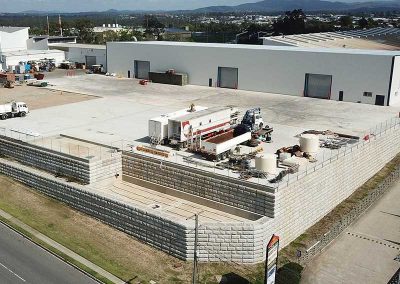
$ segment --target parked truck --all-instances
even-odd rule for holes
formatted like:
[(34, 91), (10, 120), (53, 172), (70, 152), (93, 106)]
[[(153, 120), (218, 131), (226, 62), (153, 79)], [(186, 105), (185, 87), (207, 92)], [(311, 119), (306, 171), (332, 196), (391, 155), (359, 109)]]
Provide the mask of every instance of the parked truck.
[(195, 141), (206, 139), (220, 132), (228, 131), (236, 122), (238, 113), (237, 108), (228, 106), (229, 107), (216, 107), (179, 117), (169, 119), (168, 124), (168, 131), (169, 141), (171, 145), (177, 146), (177, 148), (186, 147), (190, 144), (195, 143)]
[(171, 113), (165, 114), (158, 117), (153, 118), (149, 120), (149, 131), (148, 135), (150, 138), (151, 143), (156, 145), (159, 144), (163, 145), (168, 143), (168, 123), (169, 119), (173, 119), (184, 116), (188, 114), (199, 112), (207, 109), (207, 107), (197, 106), (192, 105), (188, 108)]
[(17, 116), (24, 117), (29, 113), (29, 110), (25, 102), (12, 102), (6, 104), (0, 105), (0, 119), (3, 120)]

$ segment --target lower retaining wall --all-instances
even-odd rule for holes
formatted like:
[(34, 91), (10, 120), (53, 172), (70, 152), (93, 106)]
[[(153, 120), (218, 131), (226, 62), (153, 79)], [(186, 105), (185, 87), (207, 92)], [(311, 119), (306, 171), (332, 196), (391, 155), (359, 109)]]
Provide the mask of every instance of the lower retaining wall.
[(187, 259), (187, 230), (185, 226), (168, 220), (156, 215), (137, 208), (131, 207), (117, 201), (91, 193), (78, 185), (73, 185), (52, 177), (44, 173), (39, 173), (27, 167), (0, 159), (0, 173), (11, 177), (20, 182), (27, 185), (44, 194), (63, 202), (72, 207), (96, 218), (163, 251), (181, 259)]
[[(0, 173), (8, 176), (42, 193), (66, 204), (136, 238), (141, 241), (180, 259), (187, 260), (193, 259), (195, 233), (194, 220), (190, 219), (181, 223), (168, 220), (166, 213), (144, 208), (132, 206), (115, 201), (111, 196), (94, 194), (87, 191), (85, 187), (58, 179), (48, 174), (8, 160), (0, 159)], [(198, 248), (200, 261), (234, 261), (246, 263), (255, 263), (263, 261), (265, 257), (265, 239), (270, 237), (271, 219), (264, 217), (256, 221), (251, 221), (232, 223), (202, 223), (200, 214), (199, 237)]]
[(272, 218), (274, 217), (275, 203), (274, 189), (264, 186), (243, 181), (211, 173), (169, 162), (156, 159), (136, 153), (127, 152), (123, 152), (122, 159), (122, 163), (123, 175), (146, 181), (190, 194), (196, 196), (243, 210)]

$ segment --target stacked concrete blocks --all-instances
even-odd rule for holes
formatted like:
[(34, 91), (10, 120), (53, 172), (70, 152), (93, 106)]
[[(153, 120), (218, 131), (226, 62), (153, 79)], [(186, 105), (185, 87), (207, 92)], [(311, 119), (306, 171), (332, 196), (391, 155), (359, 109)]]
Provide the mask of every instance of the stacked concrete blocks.
[(123, 171), (123, 175), (143, 180), (207, 199), (240, 209), (261, 215), (274, 218), (274, 189), (264, 186), (216, 174), (157, 159), (142, 155), (137, 153), (123, 152), (122, 159)]

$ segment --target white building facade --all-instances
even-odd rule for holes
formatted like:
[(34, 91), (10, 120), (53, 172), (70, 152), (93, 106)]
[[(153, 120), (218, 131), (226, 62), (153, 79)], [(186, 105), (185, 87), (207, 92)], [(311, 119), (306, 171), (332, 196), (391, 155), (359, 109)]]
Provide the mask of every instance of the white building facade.
[(231, 88), (288, 95), (314, 97), (342, 101), (381, 105), (392, 105), (400, 102), (400, 52), (394, 51), (326, 49), (266, 46), (211, 44), (168, 42), (108, 42), (107, 47), (107, 71), (124, 77), (139, 78), (145, 79), (149, 71), (165, 71), (174, 68), (176, 72), (188, 74), (190, 84), (195, 85)]
[(72, 62), (82, 63), (89, 67), (93, 65), (103, 65), (105, 71), (107, 67), (106, 60), (106, 46), (104, 45), (79, 44), (58, 43), (60, 44), (49, 44), (49, 48), (52, 50), (61, 50), (65, 52), (66, 59)]
[(0, 27), (0, 52), (7, 52), (25, 50), (27, 49), (27, 41), (29, 37), (29, 28), (27, 27)]
[(0, 69), (6, 71), (13, 71), (16, 65), (20, 65), (20, 63), (33, 60), (50, 59), (54, 59), (56, 64), (60, 64), (65, 58), (65, 53), (60, 51), (50, 51), (46, 45), (40, 45), (33, 48), (31, 39), (29, 39), (29, 27), (0, 27)]

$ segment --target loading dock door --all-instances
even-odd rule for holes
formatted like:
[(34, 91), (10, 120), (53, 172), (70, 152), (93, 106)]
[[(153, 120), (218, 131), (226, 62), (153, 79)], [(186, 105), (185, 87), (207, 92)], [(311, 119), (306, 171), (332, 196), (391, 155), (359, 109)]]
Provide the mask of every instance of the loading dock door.
[(89, 68), (93, 66), (94, 65), (96, 65), (96, 56), (86, 56), (86, 66)]
[(144, 79), (148, 80), (149, 78), (150, 66), (150, 62), (148, 61), (141, 61), (135, 60), (135, 78), (140, 79)]
[(330, 75), (314, 74), (306, 74), (305, 90), (304, 93), (306, 97), (318, 98), (325, 99), (330, 99), (331, 93), (332, 80), (332, 76)]
[(226, 88), (237, 89), (238, 87), (238, 68), (224, 67), (219, 67), (218, 70), (218, 86), (222, 88)]
[(375, 105), (384, 106), (385, 104), (385, 96), (383, 95), (376, 95), (375, 104)]

